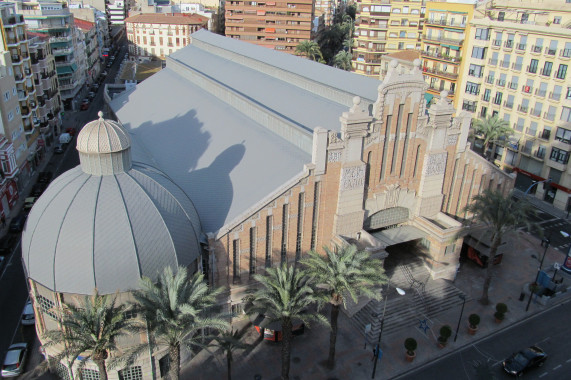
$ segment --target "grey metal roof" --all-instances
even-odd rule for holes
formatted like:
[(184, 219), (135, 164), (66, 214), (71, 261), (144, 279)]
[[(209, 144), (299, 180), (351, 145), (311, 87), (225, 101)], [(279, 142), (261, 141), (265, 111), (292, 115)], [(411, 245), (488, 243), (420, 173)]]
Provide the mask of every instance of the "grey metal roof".
[(132, 91), (113, 100), (111, 104), (122, 124), (131, 134), (133, 161), (145, 162), (158, 168), (164, 172), (186, 192), (195, 205), (205, 232), (215, 232), (285, 183), (303, 170), (304, 165), (311, 162), (311, 155), (281, 138), (228, 105), (167, 68), (140, 84)]
[[(203, 29), (196, 32), (191, 35), (193, 40), (198, 40), (254, 59), (268, 64), (280, 69), (292, 72), (313, 80), (369, 100), (375, 101), (378, 96), (377, 89), (380, 84), (379, 80), (338, 69), (303, 58), (246, 42), (222, 36)], [(185, 48), (173, 53), (175, 57), (179, 54), (185, 54)]]
[(88, 123), (81, 129), (77, 139), (76, 149), (80, 152), (84, 153), (97, 154), (117, 152), (127, 150), (130, 146), (130, 140), (129, 136), (126, 132), (116, 121), (104, 119), (101, 110), (98, 114), (98, 119)]
[[(318, 126), (333, 130), (340, 131), (339, 117), (352, 105), (353, 96), (357, 95), (375, 101), (379, 81), (251, 44), (201, 31), (192, 34), (192, 44), (172, 54), (167, 63), (167, 67), (129, 91), (114, 98), (110, 105), (122, 124), (131, 134), (133, 161), (145, 162), (161, 169), (187, 193), (196, 206), (205, 232), (215, 232), (235, 221), (304, 170), (304, 165), (311, 162), (312, 131)], [(236, 54), (241, 55), (245, 60), (234, 59)]]
[(200, 251), (199, 243), (201, 230), (200, 221), (192, 203), (180, 188), (158, 170), (144, 165), (134, 164), (131, 170), (113, 175), (95, 176), (83, 172), (79, 166), (57, 177), (35, 204), (29, 216), (22, 238), (22, 255), (29, 277), (54, 291), (68, 293), (91, 294), (96, 286), (101, 294), (108, 294), (137, 288), (139, 278), (144, 275), (155, 280), (164, 267), (188, 266), (199, 257)]

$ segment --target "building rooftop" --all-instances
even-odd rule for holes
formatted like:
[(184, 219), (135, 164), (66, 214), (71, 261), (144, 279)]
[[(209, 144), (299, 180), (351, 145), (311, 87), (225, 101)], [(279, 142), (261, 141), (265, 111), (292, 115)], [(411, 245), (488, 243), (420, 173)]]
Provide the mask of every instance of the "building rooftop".
[(169, 13), (147, 13), (145, 14), (140, 14), (129, 17), (125, 19), (125, 22), (138, 23), (161, 24), (169, 24), (188, 25), (203, 24), (207, 22), (209, 18), (195, 14)]
[(404, 51), (400, 51), (385, 55), (387, 57), (402, 60), (411, 61), (411, 62), (415, 60), (416, 59), (420, 58), (420, 52), (415, 50), (402, 50)]
[(133, 161), (140, 161), (161, 169), (188, 194), (197, 208), (205, 232), (217, 233), (228, 228), (236, 221), (262, 207), (290, 183), (299, 180), (304, 174), (304, 164), (310, 164), (314, 128), (321, 127), (336, 131), (340, 130), (339, 117), (353, 105), (353, 97), (357, 95), (370, 103), (375, 100), (379, 81), (290, 55), (200, 30), (192, 34), (192, 44), (170, 55), (165, 68), (140, 84), (133, 90), (120, 94), (109, 103), (122, 125), (131, 133)]

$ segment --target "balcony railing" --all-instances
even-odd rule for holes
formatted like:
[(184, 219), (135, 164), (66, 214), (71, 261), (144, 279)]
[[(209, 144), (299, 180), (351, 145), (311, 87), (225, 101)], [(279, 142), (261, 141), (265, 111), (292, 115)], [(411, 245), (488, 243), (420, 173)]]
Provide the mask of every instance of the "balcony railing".
[(506, 80), (502, 79), (498, 79), (496, 82), (497, 85), (501, 87), (504, 87), (506, 83)]
[(495, 39), (494, 41), (493, 39), (492, 45), (495, 46), (499, 46), (497, 47), (501, 46), (502, 42), (502, 40), (500, 39)]
[(509, 68), (510, 64), (510, 62), (508, 61), (500, 61), (500, 66), (504, 68)]
[(554, 121), (555, 117), (555, 114), (550, 113), (546, 112), (545, 111), (543, 117), (548, 120), (550, 121)]
[(513, 90), (517, 90), (518, 84), (517, 82), (509, 82), (508, 84), (508, 88)]
[(462, 109), (470, 112), (475, 112), (477, 108), (477, 105), (475, 104), (463, 104), (462, 107)]
[(453, 57), (448, 55), (437, 53), (422, 51), (421, 53), (423, 56), (436, 58), (439, 59), (446, 60), (451, 62), (458, 63), (461, 61), (461, 57)]
[(540, 52), (544, 49), (542, 48), (544, 47), (540, 46), (533, 45), (531, 51), (534, 53), (542, 53)]
[(535, 151), (534, 155), (535, 157), (540, 159), (544, 159), (545, 155), (545, 149), (539, 149)]
[(458, 74), (446, 72), (441, 70), (433, 69), (427, 67), (424, 67), (422, 72), (426, 72), (438, 75), (452, 79), (457, 79), (458, 75)]
[(453, 44), (458, 45), (462, 45), (464, 40), (462, 39), (455, 39), (443, 37), (435, 36), (429, 36), (425, 34), (423, 34), (423, 38), (424, 40), (440, 42)]
[(556, 93), (550, 92), (549, 97), (550, 99), (558, 101), (561, 97), (561, 93)]
[(513, 48), (514, 42), (513, 40), (508, 40), (504, 42), (504, 48)]
[(441, 20), (429, 19), (425, 19), (425, 24), (436, 25), (449, 26), (464, 27), (467, 25), (465, 24), (455, 22), (451, 22), (447, 20)]
[(489, 64), (494, 66), (497, 65), (498, 61), (498, 59), (489, 59), (488, 62)]
[(550, 138), (550, 130), (543, 130), (538, 136), (538, 138), (545, 140), (549, 140)]
[(523, 50), (521, 51), (525, 50), (527, 45), (522, 43), (518, 43), (516, 46), (517, 51), (518, 50)]
[(571, 49), (561, 49), (560, 52), (560, 56), (564, 58), (570, 58), (571, 56)]
[(506, 100), (503, 104), (503, 106), (509, 109), (513, 109), (513, 107), (514, 103), (508, 103)]
[(521, 71), (522, 67), (522, 64), (513, 63), (512, 65), (512, 69), (514, 70)]
[(493, 84), (494, 82), (494, 76), (489, 75), (489, 76), (486, 77), (486, 82), (490, 84)]
[(551, 49), (548, 47), (546, 47), (545, 52), (545, 54), (554, 56), (555, 55), (556, 55), (557, 50), (555, 49)]
[(529, 108), (530, 107), (526, 106), (519, 105), (518, 107), (518, 111), (520, 112), (527, 113)]
[(541, 110), (539, 109), (534, 109), (529, 113), (533, 116), (537, 117), (541, 116)]
[(539, 96), (540, 97), (545, 97), (546, 93), (546, 90), (536, 89), (535, 91), (535, 95)]
[(533, 89), (533, 87), (525, 85), (522, 86), (522, 91), (525, 93), (532, 93)]

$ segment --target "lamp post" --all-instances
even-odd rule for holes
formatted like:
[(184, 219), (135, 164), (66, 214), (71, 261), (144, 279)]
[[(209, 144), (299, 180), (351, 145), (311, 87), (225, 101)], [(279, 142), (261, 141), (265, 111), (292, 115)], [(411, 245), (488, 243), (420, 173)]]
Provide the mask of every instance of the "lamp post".
[[(378, 359), (382, 334), (384, 330), (384, 322), (387, 302), (388, 296), (388, 291), (390, 287), (390, 277), (389, 280), (387, 284), (387, 289), (384, 302), (383, 312), (381, 316), (381, 329), (379, 333), (378, 339), (375, 351), (375, 358), (373, 370), (371, 379), (372, 378), (373, 380), (375, 377), (376, 370)], [(397, 290), (398, 294), (402, 296), (406, 294), (404, 290), (397, 287), (394, 288)]]
[[(535, 280), (533, 284), (537, 284), (544, 260), (550, 243), (550, 239), (548, 238), (544, 238), (541, 243), (545, 245), (545, 249), (538, 269), (537, 272)], [(529, 308), (532, 299), (533, 293), (532, 289), (531, 288), (531, 283), (530, 285), (530, 295), (525, 311), (527, 312)]]
[(456, 342), (460, 325), (462, 317), (465, 304), (466, 300), (466, 296), (462, 294), (459, 294), (459, 298), (463, 300), (461, 311), (459, 318), (457, 327), (454, 339), (454, 342)]

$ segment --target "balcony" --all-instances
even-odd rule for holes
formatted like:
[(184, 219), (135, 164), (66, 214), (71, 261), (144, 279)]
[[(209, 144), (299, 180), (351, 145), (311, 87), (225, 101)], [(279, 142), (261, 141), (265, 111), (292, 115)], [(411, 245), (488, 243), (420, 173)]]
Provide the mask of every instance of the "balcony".
[(508, 84), (508, 88), (512, 90), (517, 90), (518, 84), (517, 82), (509, 82)]
[(561, 49), (560, 52), (560, 57), (565, 58), (571, 58), (571, 49)]
[(13, 54), (12, 57), (12, 62), (15, 63), (19, 63), (21, 61), (21, 57), (18, 55)]
[(548, 47), (545, 48), (545, 53), (546, 55), (555, 56), (557, 51), (556, 49), (551, 49)]
[(536, 117), (540, 117), (541, 115), (541, 109), (533, 109), (530, 113), (532, 116)]
[(533, 156), (539, 159), (544, 159), (545, 155), (545, 149), (539, 149), (539, 148), (534, 152)]
[(533, 89), (534, 88), (529, 86), (525, 85), (523, 87), (522, 85), (522, 90), (524, 93), (528, 93), (528, 94), (532, 93)]
[(556, 93), (550, 92), (549, 97), (549, 99), (557, 101), (559, 101), (561, 97), (561, 93)]
[(504, 87), (506, 83), (506, 80), (502, 79), (498, 79), (496, 82), (496, 85), (502, 87)]
[(498, 61), (498, 59), (489, 59), (488, 62), (490, 65), (495, 66), (497, 65)]
[(500, 61), (500, 66), (503, 68), (509, 68), (510, 66), (510, 62), (508, 61)]
[(508, 40), (504, 42), (504, 48), (511, 49), (512, 49), (514, 45), (514, 41), (512, 40)]
[(72, 37), (70, 36), (66, 36), (64, 37), (51, 37), (49, 41), (51, 43), (65, 42), (69, 42), (72, 41)]
[(445, 43), (457, 45), (462, 45), (464, 40), (462, 39), (453, 39), (444, 37), (434, 36), (429, 36), (425, 34), (424, 33), (422, 38), (426, 41), (432, 41), (440, 43), (440, 42)]
[(490, 100), (490, 94), (488, 93), (489, 94), (485, 94), (487, 93), (483, 94), (481, 98), (483, 102), (484, 101), (485, 102), (489, 102)]
[(525, 44), (519, 43), (516, 45), (516, 49), (519, 50), (524, 51), (526, 50), (526, 46), (528, 45)]
[(554, 121), (555, 119), (555, 114), (553, 113), (544, 112), (544, 116), (543, 114), (544, 119), (546, 119), (550, 121)]
[(430, 57), (455, 63), (460, 63), (462, 58), (458, 57), (453, 57), (451, 56), (438, 53), (429, 52), (425, 51), (422, 51), (421, 54), (425, 57)]
[(446, 20), (424, 19), (424, 23), (428, 25), (432, 25), (451, 26), (461, 28), (465, 28), (467, 24), (463, 24)]
[(508, 103), (506, 100), (503, 104), (504, 107), (509, 109), (513, 109), (514, 104), (512, 103)]
[(471, 112), (476, 112), (477, 106), (477, 104), (469, 104), (465, 103), (462, 105), (462, 109)]
[(495, 47), (500, 47), (502, 44), (502, 40), (500, 39), (496, 39), (492, 41), (492, 46)]
[(534, 53), (541, 53), (543, 49), (543, 47), (541, 46), (532, 45), (532, 47), (531, 52)]
[(527, 113), (529, 108), (528, 106), (519, 105), (517, 109), (518, 111), (523, 113)]
[(440, 70), (428, 68), (429, 67), (424, 67), (422, 72), (434, 74), (440, 76), (455, 80), (458, 78), (458, 74), (454, 73), (451, 73)]
[(536, 89), (535, 91), (535, 95), (539, 96), (540, 97), (545, 97), (546, 95), (546, 90)]
[(494, 82), (494, 76), (489, 75), (489, 76), (486, 77), (485, 81), (489, 84), (493, 84)]

